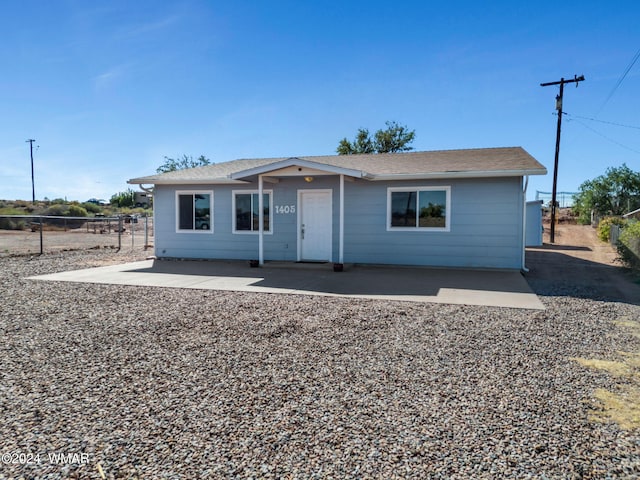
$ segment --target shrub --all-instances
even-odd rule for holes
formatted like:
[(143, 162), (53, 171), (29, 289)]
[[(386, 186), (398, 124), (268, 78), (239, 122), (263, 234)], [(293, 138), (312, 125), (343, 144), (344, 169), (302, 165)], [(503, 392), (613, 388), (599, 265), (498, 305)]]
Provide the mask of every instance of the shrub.
[(604, 242), (608, 242), (610, 238), (611, 225), (615, 225), (622, 226), (626, 225), (626, 220), (622, 218), (618, 217), (606, 217), (601, 220), (598, 225), (597, 232), (598, 237)]
[(25, 211), (16, 208), (7, 206), (7, 207), (0, 208), (0, 215), (23, 215)]
[(70, 205), (68, 209), (67, 215), (73, 217), (84, 217), (88, 216), (88, 212), (87, 211), (84, 207), (77, 205)]
[(621, 232), (617, 246), (618, 252), (624, 262), (631, 267), (640, 268), (640, 222), (635, 222), (633, 223), (629, 223)]
[(69, 208), (67, 205), (57, 204), (53, 204), (45, 210), (43, 214), (43, 215), (50, 216), (64, 216), (68, 214)]
[(96, 213), (102, 213), (103, 210), (101, 206), (91, 202), (83, 202), (81, 206), (89, 213), (95, 214)]
[(0, 218), (0, 229), (5, 230), (24, 230), (26, 227), (26, 223), (24, 220), (12, 218)]

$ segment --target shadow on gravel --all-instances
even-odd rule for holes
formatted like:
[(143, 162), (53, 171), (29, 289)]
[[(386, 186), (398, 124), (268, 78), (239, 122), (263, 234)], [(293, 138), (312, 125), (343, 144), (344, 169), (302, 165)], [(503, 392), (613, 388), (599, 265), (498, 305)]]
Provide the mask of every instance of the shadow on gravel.
[(331, 264), (319, 265), (271, 265), (267, 262), (263, 268), (250, 268), (248, 262), (182, 260), (184, 261), (148, 260), (140, 262), (64, 272), (30, 278), (44, 280), (213, 290), (297, 294), (326, 295), (393, 300), (491, 306), (543, 310), (544, 306), (533, 292), (519, 271), (496, 271), (405, 267), (347, 266), (344, 272), (334, 272)]
[(544, 245), (535, 248), (540, 250), (563, 251), (587, 251), (589, 252), (594, 251), (589, 247), (583, 246), (563, 245), (544, 244)]
[(623, 267), (611, 264), (598, 263), (561, 253), (561, 250), (592, 250), (588, 247), (556, 246), (547, 245), (533, 249), (528, 249), (526, 253), (526, 264), (530, 271), (525, 274), (525, 278), (535, 293), (542, 296), (567, 296), (606, 301), (613, 301), (640, 305), (640, 285), (635, 283), (629, 270)]
[(131, 270), (136, 272), (187, 275), (199, 275), (209, 277), (234, 277), (248, 278), (261, 277), (251, 285), (263, 287), (292, 290), (309, 290), (335, 294), (386, 295), (405, 295), (436, 296), (441, 289), (450, 289), (531, 294), (526, 282), (516, 280), (522, 276), (516, 271), (469, 270), (437, 268), (373, 266), (356, 265), (346, 267), (344, 272), (340, 273), (333, 272), (331, 264), (318, 264), (276, 263), (272, 265), (267, 261), (262, 268), (250, 268), (247, 262), (238, 261), (166, 260), (154, 260), (152, 268)]

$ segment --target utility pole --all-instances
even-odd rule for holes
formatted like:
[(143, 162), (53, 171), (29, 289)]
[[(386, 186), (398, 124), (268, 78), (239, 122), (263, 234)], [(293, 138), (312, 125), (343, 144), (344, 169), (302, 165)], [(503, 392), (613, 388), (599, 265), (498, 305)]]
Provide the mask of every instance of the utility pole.
[(30, 143), (30, 147), (31, 167), (32, 191), (32, 203), (35, 204), (35, 193), (34, 172), (33, 151), (33, 143), (36, 139), (29, 139), (25, 141), (29, 143)]
[(576, 83), (576, 88), (579, 84), (577, 83), (585, 80), (584, 75), (578, 76), (574, 74), (574, 79), (566, 80), (562, 77), (560, 81), (539, 84), (544, 87), (554, 85), (560, 85), (560, 90), (559, 95), (556, 96), (556, 108), (558, 112), (557, 133), (555, 151), (554, 170), (552, 196), (551, 213), (551, 218), (550, 241), (553, 245), (555, 239), (556, 201), (557, 187), (557, 181), (559, 154), (560, 147), (561, 123), (563, 113), (562, 108), (564, 84), (569, 83)]

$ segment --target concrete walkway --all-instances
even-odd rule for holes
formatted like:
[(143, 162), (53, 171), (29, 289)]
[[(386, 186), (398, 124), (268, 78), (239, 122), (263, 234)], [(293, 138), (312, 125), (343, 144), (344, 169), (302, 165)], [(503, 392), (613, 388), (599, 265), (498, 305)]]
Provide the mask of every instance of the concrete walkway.
[(545, 308), (519, 272), (377, 266), (345, 266), (345, 272), (333, 272), (331, 265), (266, 263), (262, 268), (250, 268), (247, 262), (147, 260), (138, 262), (31, 277), (36, 280), (42, 280), (197, 289), (269, 293), (318, 295), (374, 299), (474, 305), (532, 309), (541, 309)]

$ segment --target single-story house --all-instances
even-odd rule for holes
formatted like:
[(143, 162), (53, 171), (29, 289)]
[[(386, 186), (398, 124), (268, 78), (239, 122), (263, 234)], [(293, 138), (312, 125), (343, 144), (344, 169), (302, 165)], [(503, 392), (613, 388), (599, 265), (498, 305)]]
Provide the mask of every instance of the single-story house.
[(520, 269), (524, 268), (526, 189), (529, 175), (545, 175), (547, 170), (521, 147), (499, 148), (376, 154), (243, 159), (132, 179), (127, 183), (153, 186), (155, 255), (159, 258), (239, 259), (263, 261), (319, 262)]

